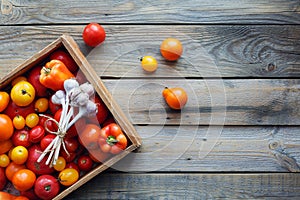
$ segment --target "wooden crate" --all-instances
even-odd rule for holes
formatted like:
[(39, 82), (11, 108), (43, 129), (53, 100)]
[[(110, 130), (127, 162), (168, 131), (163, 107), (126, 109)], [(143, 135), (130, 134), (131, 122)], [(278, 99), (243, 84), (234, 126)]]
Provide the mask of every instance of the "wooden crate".
[(141, 145), (141, 140), (135, 129), (113, 98), (99, 77), (80, 50), (78, 46), (71, 36), (64, 34), (56, 40), (40, 51), (27, 60), (22, 64), (17, 67), (5, 76), (4, 76), (0, 82), (0, 89), (4, 89), (12, 80), (18, 76), (22, 75), (35, 66), (43, 62), (51, 53), (60, 48), (65, 48), (69, 53), (75, 61), (87, 79), (94, 87), (96, 92), (105, 104), (114, 118), (117, 123), (118, 123), (129, 140), (129, 145), (125, 150), (106, 161), (102, 165), (101, 163), (91, 171), (86, 174), (82, 177), (74, 184), (64, 190), (53, 199), (56, 200), (61, 199), (103, 171), (111, 166), (115, 163), (120, 160), (128, 154)]

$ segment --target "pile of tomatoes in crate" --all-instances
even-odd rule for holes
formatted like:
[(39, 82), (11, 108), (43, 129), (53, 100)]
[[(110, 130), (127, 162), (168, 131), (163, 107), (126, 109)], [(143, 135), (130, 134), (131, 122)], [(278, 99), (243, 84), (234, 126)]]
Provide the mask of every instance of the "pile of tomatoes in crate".
[[(8, 86), (0, 92), (0, 199), (7, 199), (11, 191), (21, 199), (52, 199), (61, 191), (74, 183), (82, 176), (100, 163), (123, 150), (127, 147), (127, 139), (120, 128), (115, 122), (110, 112), (97, 94), (92, 92), (86, 97), (88, 82), (72, 58), (65, 49), (57, 49), (41, 64), (32, 68), (26, 73), (14, 78)], [(72, 93), (74, 101), (69, 104), (70, 109), (65, 111), (67, 95), (66, 88), (66, 80), (75, 81), (77, 90)], [(92, 111), (80, 107), (87, 101), (92, 103)], [(58, 151), (59, 153), (55, 159), (55, 152), (59, 139), (63, 139)], [(66, 95), (58, 101), (59, 95)], [(73, 108), (73, 102), (77, 103)], [(66, 123), (73, 120), (73, 123)], [(79, 94), (84, 94), (79, 98)], [(64, 129), (59, 126), (64, 126)]]

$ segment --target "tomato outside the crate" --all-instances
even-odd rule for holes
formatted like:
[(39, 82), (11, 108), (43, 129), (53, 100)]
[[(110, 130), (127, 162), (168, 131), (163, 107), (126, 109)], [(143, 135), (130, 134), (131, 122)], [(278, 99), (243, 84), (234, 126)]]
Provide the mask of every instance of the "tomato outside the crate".
[(99, 45), (105, 40), (106, 36), (106, 35), (105, 31), (103, 27), (97, 23), (91, 22), (93, 23), (88, 24), (84, 29), (82, 34), (84, 42), (89, 46), (94, 47), (98, 46)]
[(174, 38), (167, 38), (161, 43), (160, 50), (161, 54), (166, 60), (170, 61), (174, 61), (178, 60), (181, 56), (183, 51), (183, 48), (181, 43), (178, 39)]
[(171, 88), (166, 87), (163, 91), (162, 94), (162, 95), (164, 98), (169, 107), (173, 109), (178, 110), (182, 109), (184, 107), (188, 100), (188, 98), (187, 94), (184, 89), (179, 87)]

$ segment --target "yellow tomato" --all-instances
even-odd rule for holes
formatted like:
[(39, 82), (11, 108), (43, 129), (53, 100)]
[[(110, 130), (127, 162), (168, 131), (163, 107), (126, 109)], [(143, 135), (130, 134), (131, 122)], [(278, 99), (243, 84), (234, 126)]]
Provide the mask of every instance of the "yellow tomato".
[(53, 165), (54, 169), (57, 171), (61, 171), (65, 169), (66, 165), (66, 160), (63, 158), (65, 157), (59, 156), (57, 160), (55, 165)]
[(148, 72), (154, 72), (157, 68), (158, 64), (156, 59), (154, 57), (150, 56), (145, 56), (143, 57), (142, 57), (140, 61), (141, 61), (141, 65), (144, 70)]
[(16, 129), (19, 130), (23, 129), (25, 126), (25, 121), (24, 117), (20, 115), (16, 115), (13, 119), (13, 124)]
[(27, 161), (28, 155), (28, 150), (23, 146), (17, 146), (13, 148), (11, 152), (11, 160), (17, 164), (23, 164)]
[(47, 111), (49, 104), (48, 99), (46, 98), (40, 98), (38, 99), (37, 99), (35, 103), (35, 107), (36, 111), (40, 113), (43, 112)]
[(7, 167), (9, 165), (10, 161), (10, 160), (7, 154), (1, 154), (0, 157), (0, 167)]
[(39, 122), (39, 117), (36, 113), (33, 113), (29, 114), (26, 116), (25, 123), (28, 127), (32, 128), (36, 126)]
[(31, 103), (32, 103), (35, 97), (35, 89), (29, 82), (25, 81), (19, 81), (21, 82), (16, 83), (11, 90), (11, 91), (10, 95), (12, 100), (16, 105), (21, 106), (27, 106)]
[(8, 93), (3, 91), (1, 91), (0, 94), (0, 112), (4, 111), (6, 108), (9, 102), (10, 98)]
[(65, 186), (69, 186), (75, 183), (79, 178), (79, 174), (77, 170), (72, 168), (67, 168), (65, 169), (60, 172), (58, 177), (61, 184)]

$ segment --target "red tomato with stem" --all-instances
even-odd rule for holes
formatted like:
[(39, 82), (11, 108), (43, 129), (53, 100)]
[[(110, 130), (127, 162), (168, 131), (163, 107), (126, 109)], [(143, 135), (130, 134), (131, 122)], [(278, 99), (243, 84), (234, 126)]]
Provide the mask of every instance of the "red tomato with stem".
[(89, 23), (84, 29), (83, 34), (82, 32), (84, 42), (89, 46), (94, 47), (98, 46), (99, 45), (104, 41), (106, 37), (106, 33), (103, 27), (97, 23)]
[(12, 139), (12, 143), (13, 141), (14, 146), (23, 146), (27, 148), (30, 146), (31, 146), (32, 142), (29, 139), (29, 129), (26, 127), (20, 130), (16, 130), (13, 134)]
[(41, 199), (46, 200), (50, 200), (54, 198), (58, 194), (60, 190), (60, 186), (59, 182), (54, 176), (50, 175), (42, 175), (37, 178), (35, 183), (34, 186), (34, 191), (37, 196)]
[(78, 159), (77, 161), (79, 169), (82, 171), (90, 171), (92, 169), (93, 165), (93, 161), (90, 156), (86, 155), (81, 155)]
[(38, 125), (34, 127), (29, 131), (29, 140), (33, 143), (37, 143), (41, 141), (45, 134), (45, 128), (44, 130), (43, 126)]
[(65, 65), (70, 71), (70, 72), (74, 73), (78, 70), (78, 66), (74, 60), (71, 56), (70, 54), (65, 51), (61, 50), (58, 50), (54, 52), (50, 55), (50, 59), (53, 60), (53, 59), (62, 61)]

